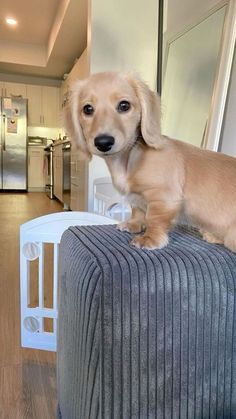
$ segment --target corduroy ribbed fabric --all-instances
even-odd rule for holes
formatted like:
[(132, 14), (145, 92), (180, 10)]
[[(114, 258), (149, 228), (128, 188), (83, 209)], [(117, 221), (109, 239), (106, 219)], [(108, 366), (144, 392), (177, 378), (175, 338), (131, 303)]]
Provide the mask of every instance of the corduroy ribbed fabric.
[(130, 246), (131, 234), (117, 231), (114, 226), (91, 226), (87, 227), (72, 227), (63, 234), (60, 251), (59, 317), (57, 366), (58, 376), (58, 418), (67, 419), (164, 419), (236, 418), (236, 314), (235, 295), (236, 273), (236, 255), (222, 246), (209, 244), (203, 241), (196, 232), (179, 226), (171, 232), (168, 246), (163, 249), (154, 251), (140, 250)]

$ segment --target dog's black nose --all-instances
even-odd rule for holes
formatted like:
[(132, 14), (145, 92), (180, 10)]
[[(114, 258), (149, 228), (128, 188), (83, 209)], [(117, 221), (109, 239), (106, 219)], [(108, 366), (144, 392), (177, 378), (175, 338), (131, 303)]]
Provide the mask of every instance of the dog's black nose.
[(102, 152), (106, 152), (110, 150), (114, 144), (115, 140), (113, 136), (106, 135), (104, 134), (105, 135), (100, 135), (95, 138), (94, 141), (95, 146), (98, 150)]

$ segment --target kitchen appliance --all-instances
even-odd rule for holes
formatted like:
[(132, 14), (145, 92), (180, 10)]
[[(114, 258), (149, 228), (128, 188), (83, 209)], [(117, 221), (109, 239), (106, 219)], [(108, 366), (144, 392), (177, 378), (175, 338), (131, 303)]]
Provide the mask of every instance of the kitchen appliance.
[(27, 190), (27, 99), (12, 96), (11, 98), (1, 98), (0, 101), (0, 190)]
[(62, 148), (63, 156), (63, 197), (64, 209), (70, 209), (71, 186), (71, 146), (70, 142), (65, 142), (67, 143), (64, 143)]
[(53, 145), (51, 144), (44, 148), (45, 154), (45, 167), (45, 191), (47, 195), (50, 199), (53, 199), (54, 198), (53, 189)]

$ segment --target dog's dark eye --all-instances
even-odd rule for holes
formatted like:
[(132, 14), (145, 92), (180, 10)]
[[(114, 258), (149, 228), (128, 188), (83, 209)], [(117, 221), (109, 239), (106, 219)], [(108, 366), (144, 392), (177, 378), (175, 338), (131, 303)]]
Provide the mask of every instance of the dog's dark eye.
[(127, 112), (130, 108), (131, 106), (129, 102), (125, 100), (124, 100), (120, 102), (119, 103), (117, 107), (118, 112), (120, 113)]
[(94, 113), (94, 109), (92, 105), (88, 104), (86, 104), (83, 108), (83, 112), (85, 115), (89, 115), (89, 116), (93, 114)]

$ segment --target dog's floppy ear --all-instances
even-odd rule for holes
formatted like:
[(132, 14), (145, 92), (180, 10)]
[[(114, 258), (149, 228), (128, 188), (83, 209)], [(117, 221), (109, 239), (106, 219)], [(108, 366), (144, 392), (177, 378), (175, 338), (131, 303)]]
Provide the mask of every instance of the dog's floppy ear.
[(66, 132), (73, 142), (74, 141), (81, 155), (85, 159), (90, 160), (92, 156), (88, 149), (79, 120), (79, 97), (80, 89), (82, 85), (83, 81), (78, 81), (72, 85), (72, 89), (69, 93), (63, 111), (63, 117), (64, 125)]
[(142, 136), (147, 145), (154, 148), (159, 148), (162, 143), (162, 139), (160, 125), (161, 110), (160, 109), (160, 99), (158, 95), (152, 91), (150, 89), (146, 83), (141, 80), (136, 76), (127, 75), (128, 80), (132, 87), (133, 87), (138, 98), (141, 106), (141, 130)]

